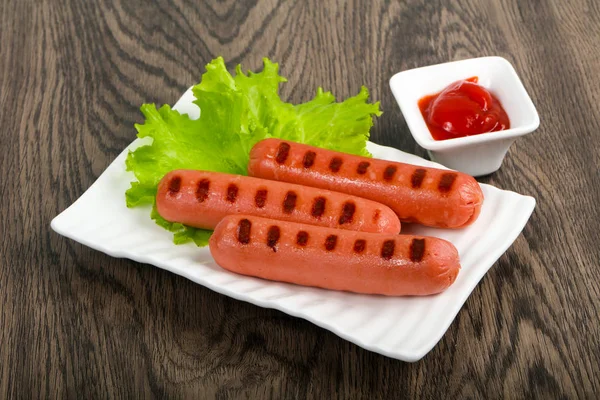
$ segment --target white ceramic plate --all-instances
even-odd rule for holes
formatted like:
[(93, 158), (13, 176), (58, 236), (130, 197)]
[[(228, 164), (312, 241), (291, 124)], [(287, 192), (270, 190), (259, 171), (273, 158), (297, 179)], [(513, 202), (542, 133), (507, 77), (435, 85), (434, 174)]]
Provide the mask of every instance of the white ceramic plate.
[[(189, 244), (177, 246), (172, 243), (172, 234), (154, 224), (149, 217), (150, 209), (146, 207), (128, 209), (125, 204), (125, 192), (134, 176), (125, 170), (126, 151), (140, 145), (137, 139), (116, 159), (81, 197), (52, 221), (51, 226), (56, 232), (90, 247), (115, 257), (123, 257), (162, 268), (182, 276), (222, 294), (263, 307), (278, 309), (288, 314), (306, 319), (364, 348), (398, 359), (411, 362), (419, 360), (439, 341), (478, 282), (519, 235), (535, 207), (535, 199), (482, 184), (485, 199), (479, 219), (468, 228), (460, 230), (447, 230), (405, 225), (402, 232), (436, 236), (452, 241), (460, 253), (462, 268), (455, 283), (442, 294), (425, 297), (389, 297), (339, 292), (263, 280), (235, 274), (222, 269), (213, 260), (208, 249)], [(369, 143), (368, 149), (375, 157), (427, 166), (442, 167), (437, 164), (392, 148)], [(175, 106), (180, 112), (188, 112), (192, 118), (200, 113), (193, 103), (193, 96), (188, 90)]]

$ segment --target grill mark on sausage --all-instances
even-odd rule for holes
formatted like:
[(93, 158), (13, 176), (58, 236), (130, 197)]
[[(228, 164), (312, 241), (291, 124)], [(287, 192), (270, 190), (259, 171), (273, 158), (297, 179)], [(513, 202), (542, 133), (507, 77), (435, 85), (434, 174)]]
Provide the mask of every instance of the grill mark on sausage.
[(210, 185), (210, 180), (206, 179), (203, 179), (197, 183), (196, 196), (197, 201), (201, 203), (205, 201), (208, 197)]
[(362, 175), (366, 173), (369, 166), (370, 166), (370, 162), (363, 161), (358, 164), (356, 172), (361, 175)]
[(239, 189), (238, 186), (232, 183), (228, 185), (227, 191), (226, 200), (231, 203), (235, 203), (238, 193)]
[(393, 165), (390, 165), (385, 168), (383, 176), (383, 179), (387, 181), (391, 181), (395, 174), (397, 170), (397, 167)]
[(258, 189), (255, 195), (255, 204), (257, 208), (263, 208), (265, 205), (268, 191), (265, 189)]
[(267, 235), (267, 241), (266, 243), (268, 247), (272, 248), (275, 253), (277, 251), (276, 246), (280, 238), (280, 229), (278, 226), (272, 225), (274, 226), (270, 226)]
[(307, 169), (311, 168), (313, 165), (316, 157), (316, 153), (312, 151), (307, 151), (304, 156), (303, 161), (303, 167)]
[(345, 203), (344, 202), (342, 213), (339, 219), (339, 224), (341, 225), (352, 222), (355, 211), (356, 206), (355, 206), (354, 202), (349, 201)]
[(343, 162), (343, 160), (339, 157), (333, 157), (330, 162), (329, 167), (329, 168), (332, 172), (337, 173), (340, 169)]
[(411, 261), (416, 262), (417, 262), (421, 261), (424, 255), (425, 249), (425, 239), (413, 239), (410, 246), (410, 257)]
[(304, 231), (299, 231), (297, 234), (296, 243), (300, 246), (306, 246), (307, 242), (308, 242), (309, 236), (308, 232)]
[(277, 163), (279, 164), (283, 164), (286, 160), (288, 157), (291, 146), (288, 143), (282, 142), (278, 147), (277, 153), (275, 158)]
[(444, 173), (441, 178), (438, 185), (438, 190), (443, 193), (448, 193), (452, 188), (454, 182), (457, 177), (457, 173)]
[(247, 219), (243, 219), (238, 222), (237, 236), (237, 240), (242, 244), (248, 244), (250, 241), (251, 225), (253, 224)]
[(365, 250), (366, 246), (366, 240), (362, 239), (357, 239), (354, 244), (354, 245), (353, 249), (355, 253), (359, 254), (363, 252)]
[(393, 257), (395, 249), (395, 241), (393, 240), (387, 240), (383, 242), (381, 249), (381, 257), (387, 260), (391, 259)]
[(412, 188), (420, 188), (424, 179), (426, 175), (426, 170), (421, 168), (417, 168), (413, 173), (411, 177), (411, 184)]
[(180, 191), (181, 183), (181, 177), (179, 176), (174, 176), (170, 181), (168, 187), (168, 192), (170, 195), (174, 195)]
[(290, 214), (294, 210), (296, 206), (297, 194), (293, 191), (288, 191), (284, 199), (283, 206), (283, 212), (287, 214)]
[(337, 235), (328, 235), (325, 241), (325, 248), (327, 251), (331, 251), (334, 250), (337, 244), (337, 239), (338, 239)]
[(376, 209), (373, 214), (372, 222), (375, 223), (380, 219), (381, 214), (381, 210), (377, 209)]
[(324, 213), (325, 212), (326, 200), (324, 197), (318, 197), (314, 199), (311, 212), (311, 215), (316, 218), (320, 218)]

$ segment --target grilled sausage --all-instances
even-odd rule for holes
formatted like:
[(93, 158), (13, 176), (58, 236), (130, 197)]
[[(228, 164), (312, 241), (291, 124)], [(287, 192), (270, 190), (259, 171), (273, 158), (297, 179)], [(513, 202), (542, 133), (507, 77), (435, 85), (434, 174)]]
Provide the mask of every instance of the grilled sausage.
[(434, 227), (457, 228), (467, 226), (476, 220), (479, 215), (483, 201), (483, 193), (477, 181), (472, 177), (463, 173), (351, 155), (278, 139), (267, 139), (257, 143), (250, 152), (249, 175), (262, 178), (302, 184), (355, 195), (379, 202), (388, 206), (396, 212), (402, 222), (412, 222)]
[(243, 215), (231, 215), (223, 219), (217, 226), (209, 242), (211, 253), (218, 265), (232, 272), (261, 278), (329, 289), (394, 296), (435, 294), (444, 290), (454, 282), (460, 269), (458, 252), (451, 243), (441, 239), (430, 237), (359, 232), (321, 227)]
[(379, 203), (349, 195), (310, 187), (243, 176), (213, 172), (189, 170), (176, 170), (165, 175), (159, 184), (156, 203), (158, 213), (168, 221), (181, 223), (198, 228), (213, 229), (225, 215), (241, 213), (310, 224), (354, 230), (372, 232), (398, 233), (400, 229), (399, 219), (390, 208)]

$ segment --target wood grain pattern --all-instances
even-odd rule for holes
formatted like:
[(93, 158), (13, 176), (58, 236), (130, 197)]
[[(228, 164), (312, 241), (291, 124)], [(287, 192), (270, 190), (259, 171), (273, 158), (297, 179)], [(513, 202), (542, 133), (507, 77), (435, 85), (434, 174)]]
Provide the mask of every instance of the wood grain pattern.
[[(194, 2), (188, 0), (0, 1), (0, 250), (0, 398), (109, 398), (118, 397), (297, 398), (593, 398), (600, 396), (600, 232), (600, 107), (600, 3), (592, 0), (486, 1), (329, 1), (226, 1)], [(134, 137), (133, 123), (142, 121), (138, 107), (142, 102), (173, 103), (187, 87), (197, 81), (207, 61), (222, 54), (231, 68), (241, 61), (246, 68), (258, 68), (263, 55), (278, 61), (288, 80), (281, 97), (297, 103), (309, 99), (320, 84), (342, 98), (355, 94), (364, 83), (385, 111), (372, 130), (373, 141), (425, 156), (412, 139), (389, 90), (388, 79), (395, 72), (424, 65), (484, 55), (501, 55), (513, 63), (538, 109), (542, 123), (539, 131), (516, 142), (500, 171), (482, 181), (536, 197), (537, 208), (521, 236), (480, 283), (440, 343), (421, 361), (410, 365), (363, 350), (303, 320), (230, 299), (156, 268), (106, 256), (50, 232), (49, 221), (79, 197)]]

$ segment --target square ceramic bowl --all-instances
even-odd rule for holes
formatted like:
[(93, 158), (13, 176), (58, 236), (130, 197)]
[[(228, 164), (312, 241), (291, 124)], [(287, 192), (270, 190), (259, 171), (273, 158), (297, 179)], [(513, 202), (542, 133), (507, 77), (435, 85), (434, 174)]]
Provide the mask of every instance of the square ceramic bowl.
[[(506, 59), (499, 57), (482, 57), (412, 69), (395, 74), (390, 80), (390, 87), (411, 132), (417, 143), (428, 151), (433, 160), (453, 169), (475, 176), (480, 176), (492, 173), (499, 169), (510, 146), (517, 138), (532, 132), (538, 128), (540, 121), (536, 108), (513, 67)], [(418, 102), (422, 97), (440, 92), (450, 84), (456, 81), (475, 76), (479, 78), (478, 83), (487, 89), (498, 98), (508, 115), (511, 128), (501, 131), (445, 140), (434, 140), (418, 107)]]

